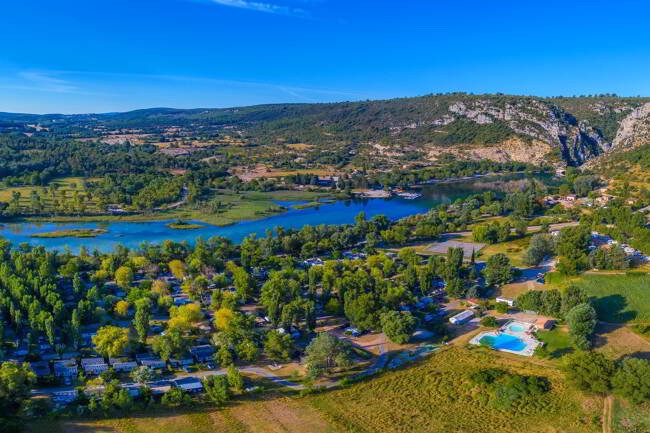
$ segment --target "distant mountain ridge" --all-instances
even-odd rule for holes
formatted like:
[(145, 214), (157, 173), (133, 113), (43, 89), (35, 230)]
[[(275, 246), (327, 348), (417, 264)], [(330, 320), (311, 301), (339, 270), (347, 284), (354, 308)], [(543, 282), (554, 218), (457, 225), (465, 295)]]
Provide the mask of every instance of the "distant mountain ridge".
[(629, 149), (650, 142), (650, 98), (632, 97), (569, 97), (547, 98), (496, 94), (482, 95), (453, 93), (387, 100), (306, 104), (274, 104), (218, 109), (189, 109), (155, 108), (119, 113), (64, 115), (40, 115), (0, 113), (0, 131), (19, 130), (29, 124), (38, 124), (53, 133), (75, 130), (78, 134), (91, 136), (99, 130), (137, 129), (147, 132), (175, 126), (196, 130), (209, 129), (237, 134), (251, 144), (306, 143), (328, 150), (328, 146), (345, 144), (369, 154), (394, 155), (415, 154), (424, 161), (434, 161), (442, 155), (451, 154), (459, 158), (484, 159), (579, 166), (600, 155), (615, 151)]

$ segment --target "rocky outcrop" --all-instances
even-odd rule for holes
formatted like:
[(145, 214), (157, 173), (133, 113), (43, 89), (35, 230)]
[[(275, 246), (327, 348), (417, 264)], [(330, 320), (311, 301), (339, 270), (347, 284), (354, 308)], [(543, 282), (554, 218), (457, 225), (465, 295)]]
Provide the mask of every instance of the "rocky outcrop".
[(621, 120), (618, 130), (610, 148), (615, 151), (629, 149), (644, 144), (650, 143), (650, 103), (646, 103), (635, 109)]
[[(564, 163), (571, 165), (581, 165), (587, 160), (607, 151), (610, 146), (598, 131), (586, 122), (578, 122), (574, 117), (555, 106), (536, 99), (523, 99), (519, 101), (505, 102), (502, 106), (496, 105), (490, 100), (477, 100), (470, 103), (457, 102), (450, 105), (448, 110), (456, 118), (462, 118), (483, 125), (499, 121), (503, 122), (520, 137), (528, 138), (528, 144), (519, 139), (513, 148), (513, 141), (501, 143), (497, 149), (484, 148), (476, 149), (465, 149), (461, 146), (450, 153), (466, 154), (498, 161), (507, 160), (541, 162), (546, 154), (558, 149)], [(445, 116), (443, 124), (450, 124), (450, 116)]]

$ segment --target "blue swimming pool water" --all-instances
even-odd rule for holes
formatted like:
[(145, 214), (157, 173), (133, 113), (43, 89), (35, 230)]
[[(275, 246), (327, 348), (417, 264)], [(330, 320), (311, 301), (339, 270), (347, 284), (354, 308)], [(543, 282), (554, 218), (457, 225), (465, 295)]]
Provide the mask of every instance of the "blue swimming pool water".
[(517, 352), (523, 351), (527, 346), (525, 342), (519, 338), (515, 336), (507, 334), (500, 334), (496, 336), (485, 336), (481, 338), (480, 343), (489, 345), (491, 347), (496, 350), (507, 350)]
[(525, 330), (525, 328), (523, 326), (519, 325), (511, 325), (507, 328), (510, 330), (514, 332), (524, 332)]

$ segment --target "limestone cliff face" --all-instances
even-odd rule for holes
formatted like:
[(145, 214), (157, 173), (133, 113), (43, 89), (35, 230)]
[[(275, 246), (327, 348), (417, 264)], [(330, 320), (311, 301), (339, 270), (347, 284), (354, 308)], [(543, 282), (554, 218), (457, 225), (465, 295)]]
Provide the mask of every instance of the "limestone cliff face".
[(620, 121), (620, 125), (612, 144), (611, 149), (614, 151), (629, 149), (640, 145), (650, 143), (650, 103), (647, 103), (635, 109)]
[[(610, 145), (602, 136), (599, 131), (584, 121), (579, 121), (570, 114), (555, 106), (541, 100), (527, 99), (518, 101), (509, 101), (502, 104), (496, 104), (490, 100), (478, 100), (470, 102), (456, 102), (448, 106), (449, 115), (442, 116), (436, 124), (444, 125), (458, 119), (465, 119), (480, 125), (485, 125), (500, 121), (516, 133), (517, 138), (506, 140), (493, 146), (471, 147), (460, 145), (446, 152), (474, 159), (488, 159), (498, 161), (517, 161), (539, 163), (546, 161), (555, 150), (557, 164), (580, 165), (586, 161), (608, 150)], [(431, 157), (444, 150), (435, 146), (430, 152)]]

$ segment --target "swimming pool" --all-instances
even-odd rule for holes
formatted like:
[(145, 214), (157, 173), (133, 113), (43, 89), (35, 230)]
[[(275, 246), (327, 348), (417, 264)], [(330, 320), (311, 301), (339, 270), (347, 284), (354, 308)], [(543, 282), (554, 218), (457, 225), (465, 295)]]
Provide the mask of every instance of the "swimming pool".
[(508, 327), (508, 331), (509, 330), (513, 332), (525, 332), (526, 330), (526, 328), (522, 326), (517, 324), (513, 324)]
[(521, 339), (515, 336), (507, 334), (502, 333), (497, 335), (486, 335), (480, 338), (479, 343), (487, 345), (491, 347), (496, 350), (505, 350), (515, 352), (522, 352), (527, 348), (527, 344)]

